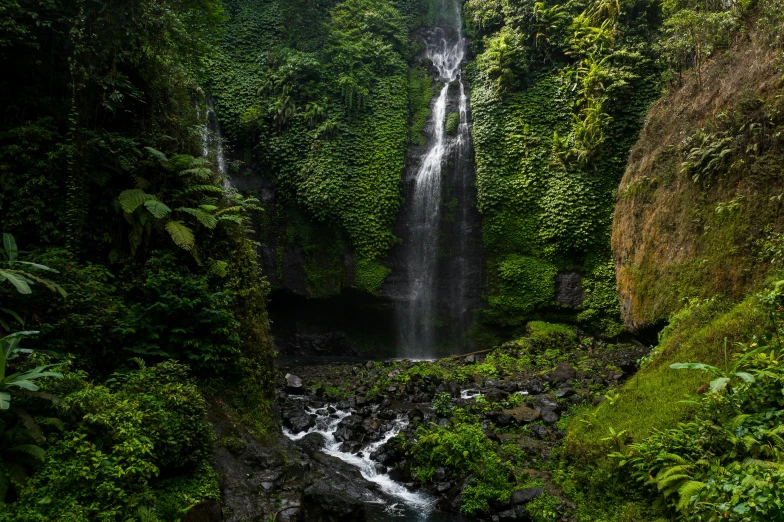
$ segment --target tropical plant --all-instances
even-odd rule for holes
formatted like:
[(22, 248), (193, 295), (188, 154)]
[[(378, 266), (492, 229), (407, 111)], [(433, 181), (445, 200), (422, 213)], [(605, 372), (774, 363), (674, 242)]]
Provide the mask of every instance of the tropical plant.
[[(20, 294), (28, 294), (32, 293), (30, 286), (36, 282), (40, 283), (49, 289), (60, 293), (64, 298), (68, 294), (58, 285), (52, 281), (38, 276), (29, 271), (44, 271), (58, 273), (57, 271), (47, 266), (41, 264), (25, 261), (19, 259), (19, 252), (14, 236), (3, 232), (2, 259), (0, 266), (0, 280), (5, 280), (12, 284)], [(0, 311), (12, 314), (9, 310), (0, 307)], [(8, 329), (4, 324), (4, 328)]]

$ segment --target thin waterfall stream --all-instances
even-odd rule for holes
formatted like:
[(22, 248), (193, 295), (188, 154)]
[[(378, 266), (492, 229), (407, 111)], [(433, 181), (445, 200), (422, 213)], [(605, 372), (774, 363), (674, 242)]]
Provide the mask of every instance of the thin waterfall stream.
[[(398, 298), (398, 319), (399, 355), (411, 358), (427, 358), (436, 356), (440, 340), (439, 329), (445, 323), (451, 351), (462, 349), (462, 337), (467, 327), (472, 298), (466, 282), (469, 277), (472, 228), (470, 212), (469, 189), (472, 182), (470, 120), (467, 91), (461, 69), (466, 55), (466, 42), (462, 32), (462, 22), (459, 2), (444, 0), (439, 21), (425, 36), (425, 57), (431, 64), (440, 87), (431, 108), (427, 145), (410, 183), (404, 232), (403, 256), (405, 276)], [(451, 110), (460, 116), (455, 135), (448, 134), (446, 126)], [(445, 220), (453, 224), (448, 237), (445, 231)]]

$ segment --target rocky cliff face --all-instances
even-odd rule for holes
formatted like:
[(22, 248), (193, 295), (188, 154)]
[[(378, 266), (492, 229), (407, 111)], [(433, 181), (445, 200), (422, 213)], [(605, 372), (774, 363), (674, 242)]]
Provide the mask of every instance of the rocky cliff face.
[(780, 73), (774, 50), (758, 35), (750, 34), (728, 52), (714, 59), (699, 73), (692, 71), (679, 87), (674, 87), (651, 108), (639, 140), (632, 150), (627, 169), (619, 189), (612, 234), (612, 244), (623, 317), (627, 327), (637, 330), (665, 318), (682, 306), (683, 297), (707, 297), (722, 294), (735, 299), (756, 286), (766, 275), (770, 265), (781, 253), (780, 233), (784, 228), (781, 202), (784, 189), (782, 138), (784, 123)]

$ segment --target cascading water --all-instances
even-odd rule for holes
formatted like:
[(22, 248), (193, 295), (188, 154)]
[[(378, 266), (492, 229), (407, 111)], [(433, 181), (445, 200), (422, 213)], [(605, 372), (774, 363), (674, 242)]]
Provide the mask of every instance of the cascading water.
[[(468, 325), (471, 306), (476, 306), (479, 293), (478, 261), (471, 243), (478, 229), (472, 194), (473, 173), (471, 159), (470, 119), (467, 91), (461, 71), (466, 49), (459, 4), (456, 0), (443, 0), (439, 22), (425, 37), (425, 58), (432, 63), (440, 88), (433, 104), (428, 129), (428, 146), (410, 182), (401, 236), (404, 240), (401, 263), (404, 267), (398, 288), (394, 293), (398, 303), (399, 355), (411, 358), (427, 358), (437, 355), (439, 343), (446, 339), (438, 331), (448, 334), (448, 350), (452, 352), (462, 349), (462, 338)], [(460, 115), (456, 135), (448, 135), (445, 126), (450, 111)]]
[(224, 189), (230, 188), (230, 180), (225, 156), (223, 146), (223, 139), (211, 96), (207, 96), (206, 100), (205, 117), (205, 121), (200, 131), (202, 140), (203, 156), (218, 167), (218, 172), (221, 177), (223, 183)]
[(284, 427), (283, 433), (292, 440), (297, 441), (311, 433), (316, 433), (325, 438), (324, 453), (338, 458), (358, 468), (363, 478), (378, 485), (379, 490), (384, 494), (385, 498), (366, 498), (366, 502), (381, 504), (385, 509), (384, 520), (393, 519), (424, 521), (432, 520), (435, 508), (435, 499), (425, 494), (408, 490), (405, 486), (391, 479), (380, 464), (373, 461), (370, 457), (373, 453), (403, 430), (407, 424), (406, 418), (402, 417), (395, 420), (379, 440), (366, 445), (356, 454), (340, 450), (342, 445), (335, 435), (341, 421), (352, 414), (351, 410), (333, 409), (334, 413), (330, 413), (331, 404), (318, 409), (306, 408), (307, 413), (316, 416), (315, 426), (306, 431), (294, 434)]

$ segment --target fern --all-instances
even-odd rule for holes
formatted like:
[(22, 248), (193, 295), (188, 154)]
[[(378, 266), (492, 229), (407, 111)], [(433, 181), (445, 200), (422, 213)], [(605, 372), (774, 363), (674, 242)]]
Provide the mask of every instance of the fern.
[(140, 189), (129, 189), (120, 193), (118, 200), (123, 209), (124, 212), (131, 213), (147, 201), (153, 200), (156, 198)]
[(217, 224), (218, 220), (216, 217), (202, 210), (186, 207), (181, 207), (176, 209), (176, 210), (192, 215), (197, 218), (200, 223), (207, 228), (214, 229)]
[(42, 448), (33, 444), (22, 444), (24, 445), (19, 445), (9, 448), (8, 452), (9, 451), (18, 453), (22, 453), (30, 456), (40, 461), (45, 457), (45, 452)]
[(208, 263), (209, 270), (214, 274), (220, 277), (226, 277), (228, 264), (227, 262), (220, 260), (210, 260)]
[(189, 187), (182, 191), (182, 194), (189, 194), (197, 192), (202, 192), (223, 193), (223, 189), (214, 185), (196, 185)]
[(172, 211), (169, 207), (163, 203), (157, 200), (149, 200), (144, 202), (145, 207), (155, 218), (160, 219), (165, 218)]
[(690, 480), (681, 486), (678, 491), (680, 499), (677, 505), (677, 509), (685, 512), (691, 502), (691, 498), (696, 495), (706, 487), (706, 483), (694, 480)]
[(165, 228), (170, 235), (175, 244), (187, 251), (191, 251), (194, 247), (195, 243), (195, 238), (191, 229), (189, 228), (180, 221), (170, 221), (166, 223)]

